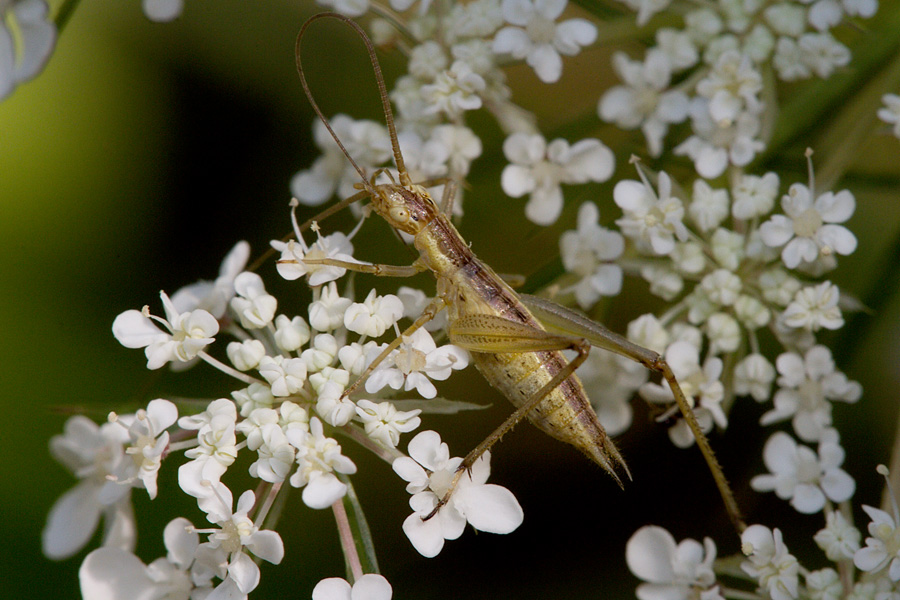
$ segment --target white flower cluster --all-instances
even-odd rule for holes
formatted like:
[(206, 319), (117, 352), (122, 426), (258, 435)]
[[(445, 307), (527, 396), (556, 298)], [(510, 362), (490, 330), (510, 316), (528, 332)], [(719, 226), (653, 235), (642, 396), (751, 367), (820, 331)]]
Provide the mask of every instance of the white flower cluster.
[[(389, 94), (396, 107), (400, 146), (413, 182), (440, 179), (455, 181), (454, 215), (462, 215), (461, 191), (471, 163), (482, 154), (481, 140), (466, 124), (466, 113), (485, 108), (508, 136), (503, 151), (510, 162), (502, 176), (503, 191), (511, 197), (529, 196), (525, 216), (542, 226), (555, 222), (563, 207), (562, 186), (610, 179), (615, 162), (612, 152), (596, 138), (570, 143), (562, 138), (549, 142), (535, 130), (534, 117), (512, 102), (501, 66), (511, 59), (526, 61), (543, 83), (555, 83), (562, 75), (562, 56), (574, 56), (597, 39), (597, 26), (583, 18), (563, 18), (568, 0), (481, 0), (450, 4), (446, 11), (439, 3), (390, 0), (391, 9), (404, 13), (408, 33), (416, 37), (416, 44), (408, 50), (408, 73), (397, 80)], [(316, 144), (323, 153), (310, 168), (299, 172), (291, 183), (292, 194), (305, 204), (318, 205), (337, 192), (339, 197), (349, 197), (358, 178), (324, 128), (319, 122), (314, 124)], [(345, 115), (336, 115), (331, 124), (357, 163), (368, 173), (373, 173), (391, 158), (386, 128), (370, 121), (356, 121)], [(321, 3), (347, 16), (361, 16), (370, 9), (369, 0), (335, 0)], [(390, 42), (395, 34), (383, 21), (375, 20), (371, 26), (377, 42)], [(435, 197), (441, 197), (441, 187), (430, 188)]]
[(637, 22), (643, 26), (653, 14), (665, 10), (681, 16), (682, 26), (656, 29), (655, 43), (639, 61), (619, 52), (614, 55), (613, 64), (623, 83), (607, 91), (597, 107), (601, 118), (626, 129), (641, 128), (652, 156), (660, 156), (669, 126), (690, 119), (692, 134), (675, 146), (675, 153), (690, 157), (701, 177), (716, 178), (730, 165), (741, 167), (749, 164), (765, 146), (763, 125), (776, 111), (777, 92), (764, 75), (772, 67), (780, 80), (788, 82), (816, 76), (824, 79), (850, 62), (850, 51), (830, 31), (848, 17), (872, 18), (878, 7), (878, 0), (805, 0), (801, 2), (720, 2), (701, 4), (676, 0), (622, 0), (638, 13)]
[[(757, 524), (747, 527), (741, 534), (741, 549), (746, 558), (740, 565), (750, 584), (756, 585), (755, 594), (775, 600), (794, 600), (802, 598), (842, 599), (895, 598), (900, 584), (900, 508), (888, 482), (891, 512), (868, 506), (861, 506), (870, 519), (865, 546), (861, 546), (862, 535), (843, 510), (826, 511), (825, 526), (815, 534), (814, 541), (835, 566), (814, 570), (806, 569), (789, 550), (779, 529)], [(724, 587), (716, 578), (716, 545), (707, 537), (702, 545), (688, 538), (677, 545), (669, 532), (657, 526), (644, 526), (633, 535), (627, 546), (626, 557), (630, 570), (644, 582), (637, 587), (637, 596), (642, 600), (698, 597), (704, 600), (716, 600), (728, 597), (742, 597), (753, 591)], [(801, 502), (806, 502), (822, 493), (811, 487)], [(887, 478), (888, 468), (879, 465), (878, 471)], [(727, 573), (733, 581), (737, 573), (730, 569)]]
[[(436, 469), (440, 471), (445, 491), (461, 459), (433, 458), (449, 451), (433, 431), (410, 446), (411, 455), (430, 470), (417, 475), (404, 461), (416, 464), (397, 449), (401, 435), (419, 427), (421, 409), (402, 410), (381, 395), (401, 389), (427, 399), (437, 396), (433, 380), (443, 380), (469, 363), (468, 353), (452, 345), (438, 345), (424, 327), (400, 341), (364, 382), (355, 382), (387, 347), (376, 338), (399, 331), (396, 323), (424, 300), (407, 291), (408, 307), (398, 296), (370, 293), (361, 303), (340, 294), (335, 281), (346, 270), (303, 262), (303, 257), (353, 259), (350, 239), (340, 234), (324, 237), (307, 247), (298, 230), (296, 243), (271, 242), (283, 254), (278, 269), (288, 280), (305, 276), (312, 285), (313, 299), (303, 317), (280, 314), (278, 300), (267, 292), (261, 276), (243, 270), (249, 255), (249, 246), (241, 241), (224, 260), (218, 279), (189, 286), (171, 296), (161, 293), (166, 318), (151, 316), (149, 309), (124, 311), (114, 322), (113, 333), (125, 347), (144, 349), (149, 370), (169, 364), (180, 371), (202, 360), (240, 382), (227, 396), (203, 403), (203, 411), (179, 418), (175, 403), (157, 398), (131, 416), (112, 414), (102, 427), (79, 415), (68, 420), (64, 434), (51, 440), (51, 453), (81, 480), (53, 506), (43, 536), (45, 554), (58, 560), (73, 555), (91, 539), (101, 517), (106, 521), (102, 548), (87, 555), (80, 572), (84, 597), (160, 597), (244, 598), (259, 583), (259, 569), (250, 555), (277, 564), (283, 557), (282, 541), (276, 532), (258, 529), (280, 489), (302, 488), (303, 503), (319, 510), (341, 503), (356, 467), (331, 434), (339, 430), (391, 463), (421, 500), (425, 489), (438, 490)], [(449, 540), (459, 536), (467, 522), (484, 532), (509, 533), (522, 522), (522, 511), (508, 489), (486, 484), (490, 457), (486, 454), (462, 480), (446, 505), (428, 520), (418, 499), (411, 503), (416, 511), (404, 527), (416, 548), (431, 557), (441, 548), (422, 540), (436, 530)], [(146, 566), (134, 554), (136, 526), (131, 504), (131, 489), (144, 488), (152, 499), (158, 495), (157, 475), (162, 465), (181, 451), (186, 459), (178, 468), (178, 488), (195, 499), (215, 528), (198, 529), (179, 517), (164, 532), (168, 555)], [(253, 454), (248, 474), (261, 481), (257, 493), (245, 491), (232, 512), (232, 493), (223, 481), (241, 454)], [(210, 354), (222, 334), (233, 338), (223, 350), (231, 366)], [(391, 589), (386, 581), (373, 584), (380, 595)], [(442, 525), (453, 523), (453, 535)], [(322, 590), (341, 585), (328, 582)]]
[[(836, 370), (828, 349), (815, 343), (815, 332), (843, 326), (839, 289), (828, 281), (816, 282), (814, 277), (836, 267), (836, 256), (854, 252), (857, 238), (842, 224), (850, 218), (856, 205), (850, 191), (815, 193), (806, 185), (795, 183), (781, 199), (782, 213), (774, 212), (780, 182), (776, 174), (738, 176), (729, 190), (715, 188), (702, 179), (695, 180), (689, 195), (663, 171), (653, 186), (640, 168), (641, 181), (619, 181), (614, 190), (614, 199), (624, 215), (615, 221), (621, 233), (599, 226), (599, 213), (593, 204), (582, 205), (576, 230), (564, 232), (559, 247), (567, 274), (560, 282), (558, 294), (572, 296), (582, 309), (589, 310), (601, 296), (618, 294), (624, 273), (642, 276), (649, 284), (650, 291), (670, 304), (661, 319), (646, 314), (629, 325), (628, 338), (665, 356), (688, 398), (694, 402), (702, 429), (728, 426), (725, 408), (732, 405), (734, 397), (748, 395), (760, 402), (768, 402), (777, 369), (758, 349), (765, 331), (786, 348), (776, 362), (780, 389), (774, 396), (775, 408), (762, 417), (763, 426), (793, 418), (795, 431), (802, 440), (817, 443), (831, 427), (831, 401), (855, 402), (861, 395), (860, 386)], [(646, 381), (646, 374), (624, 359), (594, 352), (579, 372), (592, 396), (603, 399), (596, 407), (602, 421), (614, 431), (623, 431), (630, 423), (629, 397), (637, 389), (647, 401), (664, 406), (661, 422), (678, 415), (669, 388)], [(669, 433), (674, 443), (683, 447), (693, 444), (693, 436), (682, 419), (676, 419)]]

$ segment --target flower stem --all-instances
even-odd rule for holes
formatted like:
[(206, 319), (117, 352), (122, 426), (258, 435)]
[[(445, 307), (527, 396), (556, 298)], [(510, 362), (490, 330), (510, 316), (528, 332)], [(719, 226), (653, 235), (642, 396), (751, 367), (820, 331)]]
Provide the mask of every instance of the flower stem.
[[(360, 573), (380, 573), (375, 552), (373, 538), (360, 502), (349, 477), (342, 474), (337, 474), (339, 478), (347, 487), (347, 492), (341, 501), (335, 504), (335, 515), (340, 510), (349, 535), (345, 539), (343, 532), (341, 539), (348, 568), (353, 576), (357, 577), (356, 572), (350, 559), (351, 555), (360, 569)], [(354, 546), (350, 550), (345, 544), (345, 540)], [(339, 503), (341, 508), (336, 508)]]
[(337, 526), (342, 549), (348, 573), (348, 579), (353, 582), (357, 581), (363, 574), (362, 566), (349, 520), (348, 515), (343, 504), (343, 498), (334, 502), (332, 506)]
[(209, 355), (205, 352), (199, 352), (198, 356), (207, 363), (225, 373), (248, 384), (258, 383), (263, 384), (263, 382), (239, 371), (225, 364)]
[(390, 465), (396, 458), (403, 456), (405, 455), (398, 450), (393, 448), (386, 448), (373, 440), (359, 427), (353, 424), (349, 424), (339, 429), (349, 437), (372, 452)]

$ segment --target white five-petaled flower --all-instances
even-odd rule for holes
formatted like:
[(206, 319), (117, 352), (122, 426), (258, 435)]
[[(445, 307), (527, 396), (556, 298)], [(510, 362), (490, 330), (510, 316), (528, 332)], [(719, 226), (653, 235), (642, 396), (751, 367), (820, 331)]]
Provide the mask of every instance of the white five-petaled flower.
[(400, 433), (412, 432), (422, 422), (418, 415), (422, 412), (419, 408), (411, 411), (400, 411), (390, 402), (377, 403), (364, 399), (356, 403), (356, 411), (358, 418), (363, 422), (366, 434), (371, 438), (391, 448), (395, 448), (399, 441)]
[(236, 296), (231, 299), (230, 306), (239, 317), (242, 327), (249, 329), (260, 329), (268, 326), (274, 319), (277, 307), (277, 298), (267, 293), (262, 279), (258, 274), (250, 272), (243, 272), (236, 277), (234, 283)]
[(316, 417), (311, 417), (308, 431), (298, 427), (288, 429), (286, 436), (291, 445), (296, 448), (297, 471), (290, 478), (291, 485), (295, 487), (304, 487), (302, 498), (307, 506), (317, 509), (327, 508), (346, 494), (347, 488), (333, 473), (350, 474), (356, 473), (356, 466), (351, 460), (341, 454), (341, 446), (332, 438), (325, 437), (322, 422)]
[[(713, 423), (723, 428), (727, 426), (727, 418), (721, 406), (724, 395), (724, 387), (720, 379), (724, 365), (720, 358), (707, 358), (702, 367), (699, 361), (699, 350), (693, 343), (680, 340), (671, 344), (666, 350), (665, 357), (677, 379), (689, 403), (696, 403), (697, 407), (694, 411), (701, 430), (707, 432), (712, 429)], [(647, 383), (640, 387), (640, 394), (649, 402), (670, 404), (674, 402), (674, 397), (669, 387), (654, 383)], [(679, 419), (669, 430), (669, 437), (675, 445), (683, 448), (692, 445), (696, 440), (685, 419)], [(673, 406), (664, 416), (677, 412), (678, 408)]]
[(783, 432), (775, 432), (766, 443), (763, 452), (764, 463), (771, 473), (755, 476), (750, 483), (755, 491), (774, 491), (780, 499), (791, 500), (791, 504), (799, 513), (812, 514), (822, 510), (827, 500), (841, 502), (850, 498), (855, 490), (855, 481), (840, 467), (844, 459), (844, 451), (839, 444), (837, 432), (831, 428), (821, 434), (818, 452), (798, 444), (791, 436)]
[(757, 578), (761, 588), (765, 590), (773, 600), (792, 600), (798, 598), (800, 565), (795, 557), (789, 553), (779, 529), (771, 530), (761, 525), (750, 525), (741, 535), (742, 551), (749, 559), (741, 564), (742, 570), (752, 577)]
[(331, 331), (343, 325), (344, 321), (344, 315), (347, 309), (353, 302), (350, 298), (346, 298), (340, 295), (335, 284), (333, 280), (321, 288), (319, 298), (310, 304), (308, 310), (310, 326), (318, 331)]
[(666, 54), (661, 51), (650, 51), (643, 62), (631, 60), (625, 53), (618, 52), (613, 55), (613, 66), (624, 84), (609, 89), (603, 96), (598, 105), (599, 118), (625, 129), (641, 128), (647, 142), (650, 155), (656, 157), (663, 151), (662, 141), (670, 124), (680, 123), (687, 118), (689, 103), (687, 95), (681, 90), (666, 90), (670, 83), (672, 69)]
[(697, 93), (709, 100), (708, 108), (712, 119), (721, 126), (727, 126), (734, 122), (742, 112), (747, 111), (756, 115), (761, 109), (761, 100), (757, 97), (762, 89), (762, 77), (757, 67), (753, 65), (748, 55), (734, 50), (728, 50), (719, 55), (708, 75), (697, 83)]
[(800, 183), (791, 186), (789, 193), (782, 198), (781, 205), (786, 215), (774, 215), (760, 226), (761, 237), (765, 244), (775, 248), (784, 246), (781, 256), (787, 268), (795, 268), (802, 264), (815, 262), (817, 258), (836, 254), (849, 255), (856, 249), (857, 239), (846, 227), (836, 224), (848, 221), (855, 209), (855, 199), (847, 189), (837, 193), (827, 192), (814, 200), (812, 190)]
[(169, 433), (165, 430), (175, 423), (178, 417), (176, 405), (166, 399), (155, 399), (149, 403), (146, 410), (138, 411), (127, 427), (130, 443), (124, 452), (132, 459), (122, 463), (123, 469), (115, 474), (119, 483), (124, 484), (140, 481), (152, 500), (157, 494), (157, 474), (161, 465), (162, 457), (169, 443)]
[(425, 557), (434, 557), (442, 550), (445, 540), (457, 539), (462, 533), (467, 522), (480, 531), (502, 534), (510, 533), (523, 522), (523, 512), (512, 493), (504, 487), (486, 483), (490, 473), (490, 453), (486, 452), (467, 470), (461, 473), (457, 486), (446, 504), (426, 520), (450, 488), (462, 458), (450, 456), (448, 447), (435, 431), (425, 431), (413, 438), (408, 446), (409, 456), (395, 459), (392, 465), (395, 472), (408, 483), (406, 490), (412, 494), (410, 505), (414, 512), (403, 522), (403, 529), (417, 551)]
[(814, 539), (819, 547), (825, 552), (828, 559), (836, 562), (842, 560), (852, 559), (860, 547), (861, 533), (838, 510), (826, 511), (826, 526), (815, 534)]
[(560, 239), (560, 253), (565, 269), (579, 276), (580, 280), (572, 287), (578, 304), (585, 310), (591, 307), (602, 296), (614, 296), (621, 291), (623, 274), (620, 266), (611, 263), (622, 255), (624, 248), (624, 238), (619, 233), (600, 226), (598, 222), (599, 212), (595, 204), (586, 201), (579, 209), (577, 224), (577, 229), (564, 232)]
[(309, 286), (316, 286), (333, 281), (343, 276), (346, 272), (345, 268), (325, 264), (307, 263), (306, 260), (315, 260), (330, 259), (348, 262), (358, 262), (352, 257), (353, 247), (349, 237), (341, 232), (336, 232), (323, 237), (317, 230), (318, 240), (310, 246), (306, 245), (302, 235), (296, 233), (297, 239), (284, 242), (273, 240), (269, 243), (274, 249), (282, 253), (275, 268), (284, 279), (294, 280), (304, 276), (308, 276)]
[(376, 574), (365, 574), (354, 582), (352, 586), (345, 580), (341, 578), (329, 578), (321, 580), (314, 588), (312, 594), (312, 600), (392, 600), (392, 588), (387, 580), (383, 576)]
[(858, 382), (850, 381), (841, 371), (836, 371), (830, 350), (823, 345), (816, 345), (806, 351), (804, 356), (794, 353), (782, 353), (775, 362), (779, 373), (778, 384), (781, 388), (774, 396), (774, 409), (761, 416), (760, 425), (767, 425), (791, 418), (795, 433), (803, 440), (809, 442), (817, 441), (832, 424), (831, 414), (832, 408), (830, 401), (836, 400), (852, 403), (860, 398), (862, 390)]
[(712, 565), (717, 553), (715, 544), (711, 538), (705, 538), (702, 545), (694, 539), (686, 539), (676, 545), (674, 538), (667, 530), (657, 526), (644, 526), (633, 534), (626, 545), (626, 561), (630, 570), (639, 578), (646, 582), (639, 585), (635, 593), (639, 600), (687, 600), (691, 598), (701, 598), (705, 600), (721, 599)]
[[(113, 334), (122, 345), (129, 348), (145, 348), (145, 354), (148, 360), (147, 369), (157, 369), (172, 361), (186, 362), (192, 359), (214, 340), (219, 328), (217, 320), (207, 311), (200, 309), (189, 312), (179, 313), (164, 291), (160, 295), (166, 314), (166, 319), (149, 316), (149, 308), (144, 311), (128, 310), (117, 316), (113, 324)], [(168, 329), (168, 333), (156, 326), (153, 322), (154, 319)]]
[[(51, 17), (48, 3), (43, 0), (24, 0), (16, 3), (4, 2), (0, 9), (0, 101), (11, 94), (17, 85), (25, 82), (37, 76), (47, 62), (55, 46), (57, 35), (56, 25)], [(8, 20), (14, 24), (18, 39), (13, 34), (8, 27)]]
[(120, 425), (109, 423), (99, 426), (88, 418), (80, 415), (69, 418), (64, 425), (64, 433), (50, 439), (50, 453), (80, 480), (77, 485), (63, 494), (54, 504), (50, 511), (42, 535), (43, 553), (51, 559), (62, 560), (75, 554), (90, 540), (102, 516), (105, 521), (103, 544), (129, 551), (133, 549), (136, 541), (136, 526), (131, 500), (131, 487), (118, 484), (110, 479), (125, 459), (124, 446), (128, 441), (128, 432)]
[(736, 219), (747, 220), (767, 214), (772, 210), (779, 189), (779, 176), (773, 172), (769, 172), (762, 176), (746, 175), (741, 176), (732, 189), (732, 193), (734, 200), (731, 208), (732, 214)]
[(274, 357), (264, 356), (260, 362), (258, 368), (259, 373), (270, 385), (273, 397), (285, 397), (300, 393), (307, 379), (308, 365), (302, 358), (286, 358), (280, 354)]
[(529, 200), (525, 208), (526, 216), (532, 221), (540, 225), (549, 225), (557, 220), (563, 208), (563, 196), (560, 184), (579, 184), (591, 181), (602, 182), (610, 178), (614, 168), (614, 157), (611, 151), (597, 139), (584, 139), (570, 146), (564, 139), (556, 139), (548, 144), (543, 136), (536, 134), (515, 133), (504, 141), (503, 148), (505, 156), (511, 163), (504, 168), (501, 177), (501, 184), (505, 193), (513, 198), (529, 194)]
[(828, 280), (817, 285), (805, 287), (796, 292), (794, 299), (787, 307), (783, 315), (784, 324), (793, 328), (801, 328), (811, 332), (815, 332), (822, 328), (833, 330), (841, 327), (845, 323), (838, 305), (840, 295), (839, 288)]
[(741, 111), (733, 121), (716, 122), (710, 112), (710, 101), (704, 97), (698, 96), (690, 100), (689, 113), (694, 134), (674, 149), (674, 154), (687, 156), (691, 158), (698, 173), (704, 178), (711, 179), (720, 176), (729, 165), (742, 166), (749, 164), (766, 145), (758, 138), (762, 125), (759, 115), (748, 111)]
[(883, 96), (882, 100), (885, 106), (879, 109), (877, 113), (879, 119), (889, 124), (893, 124), (892, 131), (894, 136), (900, 138), (900, 95), (888, 93)]
[(234, 401), (223, 398), (211, 402), (203, 413), (191, 416), (181, 417), (177, 422), (182, 429), (198, 430), (197, 439), (198, 445), (185, 452), (185, 457), (193, 459), (179, 467), (178, 478), (180, 488), (188, 494), (198, 498), (210, 493), (211, 489), (207, 483), (217, 482), (237, 457), (237, 442), (235, 432), (237, 416), (237, 411)]
[[(465, 350), (451, 344), (437, 347), (431, 335), (427, 330), (420, 328), (404, 340), (397, 349), (392, 352), (366, 380), (365, 388), (368, 393), (375, 393), (387, 386), (397, 390), (402, 388), (408, 391), (414, 389), (424, 398), (434, 398), (437, 391), (431, 380), (446, 380), (453, 370), (459, 370), (468, 366), (469, 356)], [(383, 347), (374, 347), (369, 350), (366, 362), (371, 363), (382, 351)]]
[(866, 546), (856, 551), (854, 558), (854, 563), (857, 568), (867, 572), (875, 573), (887, 568), (887, 576), (894, 582), (900, 581), (900, 528), (898, 524), (900, 520), (897, 515), (896, 503), (894, 505), (894, 516), (874, 507), (863, 505), (863, 509), (869, 516), (871, 520), (868, 526), (870, 537), (866, 538)]
[(420, 93), (426, 104), (425, 114), (443, 112), (452, 120), (458, 120), (465, 111), (479, 109), (482, 105), (482, 100), (480, 94), (484, 92), (486, 85), (484, 78), (473, 70), (469, 64), (458, 59), (447, 69), (440, 72), (433, 83), (422, 86)]
[(562, 61), (560, 54), (575, 56), (582, 47), (592, 44), (597, 38), (597, 27), (583, 18), (570, 19), (558, 24), (556, 22), (566, 7), (568, 0), (502, 0), (503, 19), (512, 25), (501, 29), (495, 36), (493, 46), (494, 52), (510, 54), (517, 59), (525, 59), (544, 83), (553, 83), (560, 79), (562, 69)]
[(344, 315), (344, 326), (350, 331), (369, 337), (380, 337), (384, 332), (395, 324), (403, 315), (404, 309), (402, 301), (396, 296), (391, 294), (379, 296), (373, 288), (362, 303), (353, 303), (347, 309)]
[(750, 395), (758, 402), (764, 402), (770, 398), (771, 385), (775, 378), (775, 369), (769, 361), (762, 354), (754, 353), (748, 355), (736, 365), (734, 376), (734, 392), (739, 395)]
[(248, 552), (259, 558), (278, 565), (284, 556), (283, 542), (277, 532), (270, 530), (260, 530), (247, 515), (257, 500), (252, 490), (245, 491), (238, 500), (237, 509), (232, 511), (233, 498), (231, 491), (222, 483), (213, 484), (211, 493), (199, 499), (198, 506), (205, 512), (210, 523), (218, 525), (221, 529), (197, 530), (201, 533), (210, 533), (207, 542), (200, 544), (197, 550), (198, 560), (202, 560), (222, 582), (217, 586), (210, 597), (233, 598), (244, 597), (257, 587), (260, 577), (259, 568)]
[(633, 240), (640, 247), (657, 255), (667, 255), (675, 248), (675, 238), (684, 242), (688, 236), (688, 231), (683, 222), (685, 211), (682, 201), (671, 195), (672, 186), (670, 177), (664, 172), (659, 172), (658, 195), (647, 182), (624, 180), (616, 184), (613, 194), (616, 204), (622, 209), (624, 216), (616, 221), (625, 236)]
[(171, 599), (206, 598), (212, 587), (212, 574), (210, 567), (197, 560), (197, 551), (200, 546), (199, 535), (188, 520), (180, 517), (173, 520), (166, 525), (163, 536), (167, 554), (147, 565), (131, 552), (119, 548), (105, 547), (93, 551), (86, 556), (79, 570), (80, 587), (83, 598), (132, 599), (167, 598)]
[[(281, 482), (286, 479), (294, 462), (295, 454), (294, 448), (288, 443), (287, 438), (280, 424), (276, 422), (268, 422), (258, 428), (254, 437), (256, 443), (254, 448), (258, 454), (258, 458), (250, 467), (249, 471), (251, 476), (270, 482)], [(264, 411), (277, 412), (271, 409), (258, 409), (259, 413)], [(251, 418), (245, 419), (240, 425), (252, 420), (253, 414)], [(275, 413), (275, 419), (279, 418)], [(248, 442), (248, 447), (252, 446)]]

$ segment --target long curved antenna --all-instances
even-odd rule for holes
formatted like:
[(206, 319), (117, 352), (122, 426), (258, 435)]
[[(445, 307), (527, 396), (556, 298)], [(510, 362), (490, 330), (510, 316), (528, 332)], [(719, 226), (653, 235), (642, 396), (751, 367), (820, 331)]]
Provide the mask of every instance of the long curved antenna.
[(408, 187), (411, 183), (400, 149), (392, 109), (390, 105), (382, 71), (376, 55), (374, 45), (363, 29), (354, 21), (343, 15), (332, 12), (318, 13), (310, 18), (301, 26), (295, 45), (295, 58), (298, 74), (305, 93), (314, 110), (342, 151), (359, 174), (364, 186), (369, 193), (374, 193), (372, 186), (359, 166), (350, 155), (332, 128), (329, 122), (317, 104), (306, 80), (302, 64), (301, 53), (302, 39), (308, 27), (315, 21), (322, 18), (334, 18), (344, 23), (355, 31), (363, 41), (372, 64), (387, 125), (389, 132), (395, 163), (399, 171), (401, 184)]

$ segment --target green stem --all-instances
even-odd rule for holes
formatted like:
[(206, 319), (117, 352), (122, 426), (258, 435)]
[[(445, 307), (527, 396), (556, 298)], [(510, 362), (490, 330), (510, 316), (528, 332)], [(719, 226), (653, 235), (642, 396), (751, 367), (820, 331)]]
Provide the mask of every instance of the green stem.
[[(344, 531), (341, 535), (341, 541), (349, 573), (355, 578), (364, 573), (380, 573), (378, 565), (372, 535), (358, 497), (349, 477), (343, 474), (337, 474), (339, 478), (347, 487), (347, 492), (341, 501), (334, 505), (335, 514), (337, 519), (339, 510), (342, 514), (348, 535), (345, 541)], [(361, 573), (357, 576), (354, 567), (357, 563)], [(352, 545), (352, 547), (346, 546), (345, 542)], [(343, 524), (339, 523), (339, 528)]]

